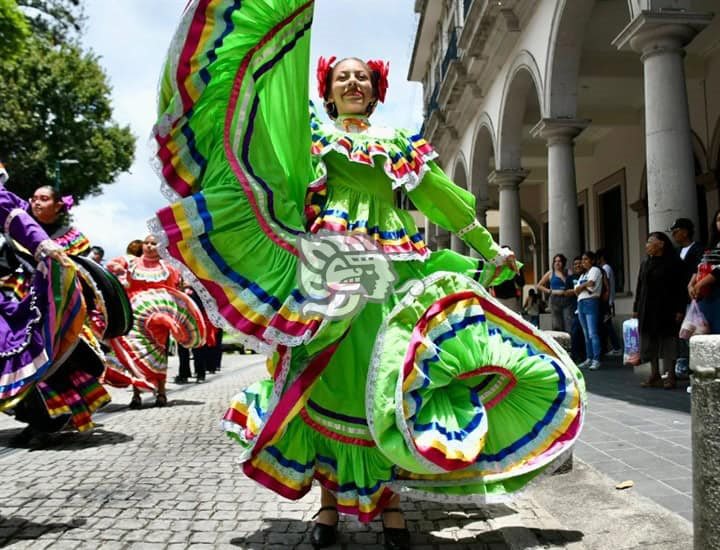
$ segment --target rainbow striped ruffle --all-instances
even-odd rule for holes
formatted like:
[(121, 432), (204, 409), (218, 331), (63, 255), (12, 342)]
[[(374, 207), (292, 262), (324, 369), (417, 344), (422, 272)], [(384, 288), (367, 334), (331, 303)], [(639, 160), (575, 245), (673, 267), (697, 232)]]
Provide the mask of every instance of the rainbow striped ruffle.
[[(425, 172), (429, 169), (428, 162), (438, 156), (430, 144), (420, 135), (410, 134), (402, 130), (393, 130), (382, 128), (370, 127), (366, 132), (349, 134), (329, 124), (323, 124), (311, 108), (312, 155), (321, 158), (332, 150), (345, 156), (349, 161), (370, 166), (374, 165), (376, 156), (385, 156), (384, 171), (392, 183), (393, 189), (404, 187), (406, 191), (411, 191), (419, 185)], [(320, 163), (318, 169), (320, 178), (325, 175), (324, 165)]]
[[(110, 343), (117, 359), (132, 375), (129, 376), (122, 372), (105, 374), (104, 380), (110, 384), (124, 386), (126, 382), (131, 382), (133, 386), (143, 390), (155, 390), (158, 382), (166, 377), (168, 363), (167, 352), (168, 335), (171, 335), (179, 345), (189, 348), (201, 346), (205, 341), (207, 329), (202, 312), (188, 295), (168, 286), (140, 291), (134, 294), (131, 300), (134, 317), (133, 327), (127, 335), (112, 339)], [(106, 364), (108, 370), (113, 370), (112, 362)]]
[(90, 247), (90, 242), (86, 235), (74, 227), (68, 227), (66, 231), (61, 235), (52, 237), (55, 242), (63, 247), (68, 255), (80, 255), (88, 251)]
[[(369, 380), (367, 408), (371, 429), (381, 451), (393, 457), (398, 466), (397, 484), (421, 490), (426, 485), (436, 490), (444, 484), (468, 483), (468, 493), (485, 494), (488, 503), (499, 496), (492, 486), (505, 480), (537, 473), (565, 455), (579, 435), (584, 417), (585, 391), (582, 375), (561, 347), (518, 316), (496, 303), (481, 286), (458, 275), (438, 273), (423, 280), (425, 295), (403, 299), (386, 321), (377, 340)], [(398, 362), (397, 342), (408, 342), (402, 360)], [(428, 303), (441, 290), (447, 291), (445, 297)], [(385, 404), (393, 396), (397, 397), (392, 408)], [(453, 287), (465, 290), (451, 292)]]
[[(396, 260), (424, 260), (431, 254), (422, 237), (409, 216), (405, 219), (389, 204), (374, 200), (370, 195), (358, 192), (344, 186), (336, 186), (331, 197), (327, 197), (327, 185), (321, 182), (309, 187), (306, 199), (306, 212), (311, 214), (308, 231), (315, 234), (321, 232), (364, 234), (371, 238), (379, 250)], [(367, 218), (372, 214), (372, 219)]]

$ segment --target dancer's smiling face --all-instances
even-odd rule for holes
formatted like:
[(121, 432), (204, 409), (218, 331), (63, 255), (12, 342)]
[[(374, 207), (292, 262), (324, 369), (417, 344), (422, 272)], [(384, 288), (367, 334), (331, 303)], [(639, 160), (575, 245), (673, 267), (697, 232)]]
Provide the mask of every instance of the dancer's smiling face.
[(349, 58), (340, 62), (333, 68), (329, 100), (335, 103), (339, 115), (366, 115), (371, 101), (375, 99), (370, 70), (366, 64), (358, 59)]

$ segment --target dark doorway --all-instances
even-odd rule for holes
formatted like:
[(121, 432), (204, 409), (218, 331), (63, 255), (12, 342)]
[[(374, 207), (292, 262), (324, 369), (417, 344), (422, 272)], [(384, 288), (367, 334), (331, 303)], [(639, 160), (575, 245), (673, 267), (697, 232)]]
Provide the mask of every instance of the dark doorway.
[(600, 233), (600, 244), (607, 252), (607, 261), (613, 269), (615, 277), (616, 292), (625, 292), (624, 245), (622, 199), (622, 186), (616, 186), (598, 195), (599, 201)]
[[(583, 204), (578, 206), (578, 220), (579, 224), (578, 228), (580, 248), (580, 253), (584, 252), (587, 248), (586, 232), (585, 221), (585, 205)], [(569, 260), (573, 260), (570, 257)]]

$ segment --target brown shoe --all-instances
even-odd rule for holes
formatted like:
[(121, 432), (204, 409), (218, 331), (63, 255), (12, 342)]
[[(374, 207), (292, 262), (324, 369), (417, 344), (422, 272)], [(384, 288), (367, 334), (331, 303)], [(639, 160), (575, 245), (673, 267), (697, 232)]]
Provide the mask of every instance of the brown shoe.
[(641, 387), (646, 388), (660, 388), (664, 387), (663, 380), (659, 377), (652, 377), (647, 380), (641, 383)]

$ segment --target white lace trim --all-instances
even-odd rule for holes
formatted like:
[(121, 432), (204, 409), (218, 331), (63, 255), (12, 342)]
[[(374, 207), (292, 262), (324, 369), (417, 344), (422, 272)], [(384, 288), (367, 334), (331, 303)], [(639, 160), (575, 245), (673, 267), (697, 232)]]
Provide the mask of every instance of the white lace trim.
[[(398, 480), (387, 485), (394, 491), (414, 500), (423, 500), (444, 503), (473, 504), (481, 506), (486, 505), (501, 504), (511, 502), (519, 498), (525, 493), (528, 486), (533, 485), (539, 480), (553, 475), (572, 455), (574, 449), (570, 447), (554, 457), (551, 463), (546, 465), (543, 472), (531, 480), (522, 489), (509, 493), (505, 493), (498, 495), (485, 495), (481, 494), (469, 495), (456, 495), (439, 493), (423, 490), (422, 487), (435, 487), (454, 486), (472, 483), (474, 480), (450, 480), (446, 481), (438, 480), (427, 481), (419, 480)], [(473, 482), (480, 482), (488, 477), (480, 477)]]
[(0, 358), (7, 358), (18, 354), (27, 349), (33, 333), (33, 329), (42, 319), (42, 314), (40, 310), (37, 306), (37, 296), (32, 285), (30, 285), (29, 296), (30, 294), (30, 310), (35, 316), (29, 320), (25, 328), (25, 333), (23, 341), (13, 348), (2, 352), (0, 352)]
[(28, 215), (24, 209), (20, 208), (15, 208), (10, 211), (7, 217), (4, 224), (4, 232), (6, 235), (10, 235), (10, 226), (13, 220), (18, 216), (22, 214)]
[(471, 231), (477, 228), (482, 227), (477, 219), (475, 219), (468, 225), (457, 231), (456, 234), (457, 236), (462, 238), (465, 235)]

